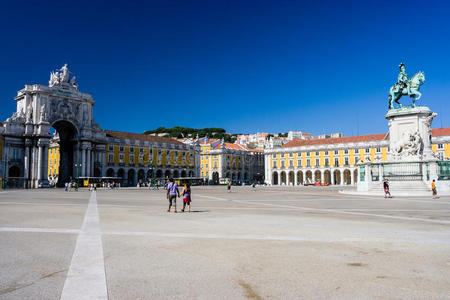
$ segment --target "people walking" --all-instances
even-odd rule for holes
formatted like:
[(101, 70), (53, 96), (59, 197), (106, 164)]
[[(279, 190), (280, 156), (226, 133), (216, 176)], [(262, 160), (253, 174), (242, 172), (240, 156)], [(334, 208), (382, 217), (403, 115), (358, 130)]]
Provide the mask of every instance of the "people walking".
[(227, 181), (227, 191), (230, 192), (231, 192), (231, 182), (229, 181)]
[(433, 179), (431, 186), (432, 190), (433, 199), (437, 198), (437, 192), (435, 180)]
[(69, 184), (67, 181), (65, 184), (65, 190), (67, 193), (69, 185)]
[(184, 183), (184, 186), (182, 191), (183, 201), (183, 207), (181, 211), (184, 212), (187, 205), (188, 211), (189, 213), (190, 211), (191, 205), (191, 189), (189, 184), (188, 183)]
[(172, 177), (171, 179), (170, 177), (169, 182), (167, 185), (167, 189), (166, 196), (169, 201), (169, 207), (167, 211), (170, 212), (172, 206), (173, 204), (174, 209), (174, 213), (176, 213), (177, 212), (176, 207), (176, 200), (177, 196), (180, 197), (180, 192), (179, 194), (178, 186), (176, 182), (175, 183)]
[(388, 179), (385, 179), (383, 183), (384, 193), (384, 198), (392, 198), (392, 197), (389, 190), (389, 183)]

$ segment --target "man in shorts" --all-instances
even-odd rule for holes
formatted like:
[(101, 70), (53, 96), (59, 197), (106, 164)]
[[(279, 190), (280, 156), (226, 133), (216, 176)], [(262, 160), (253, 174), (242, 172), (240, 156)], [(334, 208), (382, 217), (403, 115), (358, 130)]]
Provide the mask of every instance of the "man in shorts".
[(177, 196), (180, 197), (180, 193), (179, 192), (177, 183), (174, 182), (173, 178), (171, 178), (169, 179), (169, 183), (167, 186), (167, 190), (166, 194), (167, 198), (169, 201), (169, 206), (168, 211), (169, 213), (172, 206), (172, 202), (173, 200), (174, 213), (176, 213), (177, 212), (176, 207), (176, 200)]

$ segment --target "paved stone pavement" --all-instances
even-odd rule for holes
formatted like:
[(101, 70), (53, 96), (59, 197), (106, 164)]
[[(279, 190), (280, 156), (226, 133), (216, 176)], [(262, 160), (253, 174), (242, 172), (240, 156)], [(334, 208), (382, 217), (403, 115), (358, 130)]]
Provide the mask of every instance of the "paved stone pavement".
[(258, 187), (255, 191), (250, 187), (233, 187), (229, 194), (223, 186), (193, 187), (192, 213), (168, 213), (164, 190), (132, 189), (67, 192), (60, 190), (21, 190), (0, 192), (0, 299), (331, 299), (450, 299), (450, 197), (432, 198), (391, 198), (339, 194), (336, 187)]

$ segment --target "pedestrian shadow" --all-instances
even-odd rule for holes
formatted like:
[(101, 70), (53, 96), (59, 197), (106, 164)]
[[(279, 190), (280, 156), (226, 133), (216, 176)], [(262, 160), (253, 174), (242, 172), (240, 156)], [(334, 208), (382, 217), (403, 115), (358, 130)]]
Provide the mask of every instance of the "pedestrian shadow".
[[(198, 213), (202, 213), (211, 212), (208, 210), (191, 210), (190, 213)], [(183, 212), (185, 213), (189, 213), (188, 211)]]

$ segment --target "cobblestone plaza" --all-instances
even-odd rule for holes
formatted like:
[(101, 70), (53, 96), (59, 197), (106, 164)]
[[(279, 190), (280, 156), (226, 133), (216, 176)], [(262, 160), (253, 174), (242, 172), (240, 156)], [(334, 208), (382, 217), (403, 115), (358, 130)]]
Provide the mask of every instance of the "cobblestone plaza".
[(193, 187), (193, 213), (168, 213), (164, 190), (131, 189), (66, 192), (62, 190), (7, 190), (0, 194), (0, 299), (180, 299), (184, 298), (207, 299), (265, 299), (358, 298), (445, 299), (450, 293), (450, 197), (436, 199), (416, 197), (385, 199), (381, 197), (343, 195), (337, 192), (337, 187), (256, 187), (232, 187), (230, 194), (223, 186)]

